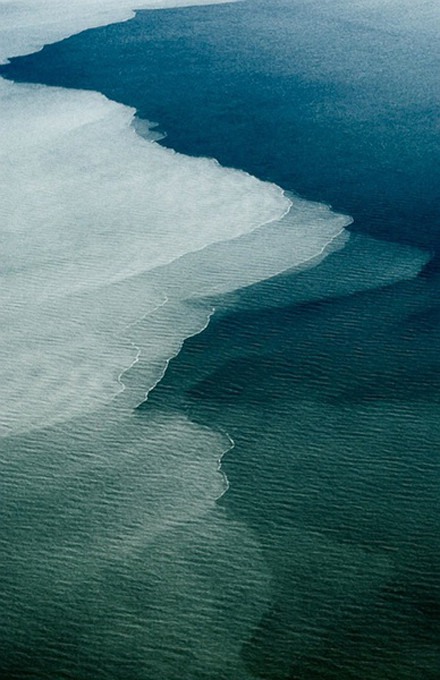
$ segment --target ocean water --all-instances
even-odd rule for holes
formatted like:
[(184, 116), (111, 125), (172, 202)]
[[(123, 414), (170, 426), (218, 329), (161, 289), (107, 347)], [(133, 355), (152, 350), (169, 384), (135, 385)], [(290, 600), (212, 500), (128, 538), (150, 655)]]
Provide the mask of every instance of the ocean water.
[[(133, 19), (86, 31), (1, 67), (2, 236), (1, 387), (1, 677), (22, 679), (214, 679), (327, 680), (438, 679), (440, 665), (439, 330), (438, 228), (439, 182), (437, 5), (433, 2), (299, 2), (250, 0), (244, 2), (137, 12)], [(130, 7), (73, 4), (68, 17), (36, 2), (26, 6), (0, 5), (9, 32), (3, 57), (25, 53), (87, 27), (128, 19)]]

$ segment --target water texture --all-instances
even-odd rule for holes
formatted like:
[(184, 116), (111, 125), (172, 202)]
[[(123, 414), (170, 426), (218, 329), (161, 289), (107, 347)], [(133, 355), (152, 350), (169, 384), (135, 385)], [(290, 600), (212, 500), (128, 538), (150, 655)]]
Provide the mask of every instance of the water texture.
[(5, 678), (244, 679), (434, 679), (438, 677), (439, 597), (438, 328), (438, 48), (434, 38), (438, 8), (434, 2), (256, 2), (139, 12), (129, 21), (131, 7), (74, 3), (64, 17), (56, 5), (0, 5), (8, 37), (3, 58), (27, 53), (87, 27), (103, 25), (1, 67), (2, 211), (1, 438), (1, 672)]

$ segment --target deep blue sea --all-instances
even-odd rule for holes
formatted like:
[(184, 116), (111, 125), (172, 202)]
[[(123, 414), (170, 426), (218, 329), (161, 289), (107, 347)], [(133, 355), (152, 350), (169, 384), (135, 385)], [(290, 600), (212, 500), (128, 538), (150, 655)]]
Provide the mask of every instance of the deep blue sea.
[[(0, 75), (15, 81), (97, 92), (136, 110), (140, 134), (143, 119), (157, 123), (161, 145), (188, 156), (215, 158), (222, 166), (238, 169), (353, 218), (349, 239), (309, 268), (292, 268), (260, 281), (205, 297), (216, 311), (207, 326), (187, 330), (185, 343), (168, 354), (174, 357), (146, 401), (141, 398), (151, 379), (149, 362), (140, 360), (127, 372), (127, 391), (142, 395), (122, 416), (114, 404), (56, 425), (8, 437), (3, 455), (6, 485), (0, 564), (3, 570), (1, 679), (22, 680), (436, 680), (440, 677), (440, 292), (439, 155), (440, 46), (435, 5), (429, 2), (247, 0), (231, 4), (138, 12), (127, 22), (89, 30), (0, 67)], [(210, 476), (202, 477), (206, 450), (226, 450), (213, 436), (232, 442), (220, 465), (229, 485), (222, 496)], [(218, 499), (198, 509), (204, 496)], [(140, 323), (137, 346), (147, 332)], [(194, 431), (200, 443), (189, 450)], [(130, 181), (122, 164), (119, 176)]]

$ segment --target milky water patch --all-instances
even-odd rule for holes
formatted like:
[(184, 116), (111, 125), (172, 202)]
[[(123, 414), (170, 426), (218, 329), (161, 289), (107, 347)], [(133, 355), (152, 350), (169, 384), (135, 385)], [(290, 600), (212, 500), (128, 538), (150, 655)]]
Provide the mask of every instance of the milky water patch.
[[(130, 363), (120, 349), (109, 351), (108, 332), (101, 336), (103, 320), (108, 326), (133, 323), (165, 300), (167, 295), (145, 280), (142, 292), (130, 283), (122, 299), (122, 287), (109, 288), (107, 298), (104, 289), (175, 260), (188, 252), (200, 250), (213, 242), (234, 238), (285, 215), (291, 203), (277, 186), (261, 182), (243, 172), (224, 169), (215, 161), (181, 156), (137, 135), (131, 124), (135, 111), (113, 103), (98, 94), (11, 84), (0, 80), (2, 134), (1, 183), (2, 226), (1, 351), (5, 373), (2, 380), (3, 432), (43, 422), (50, 418), (71, 415), (74, 401), (89, 408), (87, 382), (95, 384), (91, 392), (108, 397), (108, 382)], [(109, 366), (105, 379), (92, 377), (102, 373), (103, 364)], [(122, 312), (116, 310), (115, 294)], [(52, 415), (55, 401), (59, 404)]]
[[(47, 281), (42, 280), (43, 291), (88, 287), (122, 279), (167, 263), (188, 252), (201, 249), (210, 243), (236, 237), (268, 221), (279, 219), (289, 209), (290, 203), (277, 186), (262, 182), (242, 172), (223, 169), (213, 160), (182, 156), (139, 137), (130, 126), (135, 111), (108, 101), (98, 94), (21, 86), (16, 89), (13, 96), (2, 102), (1, 118), (12, 123), (5, 123), (2, 131), (8, 139), (3, 149), (2, 181), (5, 187), (2, 203), (6, 221), (6, 253), (15, 267), (53, 267)], [(21, 237), (20, 248), (15, 251), (17, 237)], [(29, 106), (34, 114), (29, 120)]]

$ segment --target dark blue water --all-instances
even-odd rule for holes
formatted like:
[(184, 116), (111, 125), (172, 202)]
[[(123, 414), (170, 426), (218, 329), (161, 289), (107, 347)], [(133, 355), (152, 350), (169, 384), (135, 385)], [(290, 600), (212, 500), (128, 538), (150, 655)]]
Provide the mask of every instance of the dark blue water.
[[(140, 422), (149, 418), (153, 406), (187, 413), (197, 422), (228, 430), (237, 444), (223, 464), (232, 487), (219, 503), (231, 521), (245, 522), (257, 538), (271, 577), (271, 596), (264, 615), (241, 645), (241, 656), (251, 676), (277, 680), (350, 679), (436, 680), (439, 676), (440, 595), (439, 406), (440, 307), (436, 257), (440, 245), (438, 104), (439, 49), (427, 14), (418, 24), (406, 11), (350, 7), (349, 3), (256, 2), (140, 13), (132, 21), (84, 33), (28, 57), (16, 59), (0, 72), (16, 80), (95, 90), (137, 109), (140, 117), (158, 121), (167, 136), (161, 143), (189, 155), (207, 155), (313, 199), (324, 201), (355, 217), (352, 230), (391, 242), (409, 244), (430, 250), (434, 259), (418, 278), (364, 292), (352, 290), (323, 299), (336, 277), (349, 282), (350, 249), (335, 253), (313, 271), (280, 276), (222, 300), (230, 311), (214, 319), (203, 334), (188, 341), (147, 403), (135, 413)], [(321, 289), (311, 302), (304, 299), (304, 290)], [(56, 677), (48, 666), (45, 677)], [(366, 272), (375, 263), (364, 261)]]

